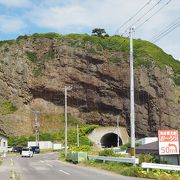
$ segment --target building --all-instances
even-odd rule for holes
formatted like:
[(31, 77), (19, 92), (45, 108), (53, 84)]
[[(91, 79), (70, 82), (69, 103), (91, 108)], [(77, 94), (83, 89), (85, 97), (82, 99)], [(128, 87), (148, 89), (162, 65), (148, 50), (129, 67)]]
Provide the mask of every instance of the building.
[[(159, 142), (157, 141), (153, 142), (147, 144), (144, 144), (138, 147), (136, 147), (136, 154), (150, 154), (154, 155), (158, 158), (160, 163), (162, 162), (160, 161), (165, 161), (169, 164), (178, 165), (180, 165), (180, 151), (179, 149), (179, 154), (177, 155), (161, 155), (160, 157), (159, 152)], [(180, 141), (179, 139), (179, 143), (180, 145)]]
[(0, 133), (0, 153), (6, 152), (7, 151), (8, 143), (8, 138), (4, 135)]
[(143, 139), (136, 140), (136, 143), (142, 145), (147, 144), (158, 141), (158, 137), (144, 137), (146, 138), (141, 138)]
[[(44, 149), (52, 149), (53, 147), (53, 143), (50, 141), (38, 141), (38, 145), (41, 150)], [(35, 146), (37, 146), (36, 141), (29, 141), (28, 143), (28, 147)]]

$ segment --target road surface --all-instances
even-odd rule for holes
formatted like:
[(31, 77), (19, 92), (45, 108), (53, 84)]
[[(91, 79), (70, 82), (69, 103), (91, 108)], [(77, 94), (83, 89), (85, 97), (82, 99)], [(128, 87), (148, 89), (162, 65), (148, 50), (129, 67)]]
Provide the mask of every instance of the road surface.
[(21, 156), (17, 155), (8, 155), (4, 158), (3, 163), (0, 167), (0, 179), (3, 180), (15, 179), (20, 180), (134, 180), (143, 179), (139, 178), (127, 177), (119, 175), (106, 171), (96, 169), (87, 167), (83, 167), (76, 165), (64, 162), (58, 160), (58, 153), (49, 153), (47, 154), (42, 154), (34, 155), (34, 157), (30, 158), (22, 158)]

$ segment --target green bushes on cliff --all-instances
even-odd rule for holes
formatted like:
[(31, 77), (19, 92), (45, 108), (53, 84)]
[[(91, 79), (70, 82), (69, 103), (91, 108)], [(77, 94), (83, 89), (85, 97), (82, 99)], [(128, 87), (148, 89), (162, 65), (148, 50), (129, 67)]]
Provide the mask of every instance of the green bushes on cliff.
[[(129, 38), (117, 36), (113, 36), (107, 37), (102, 38), (97, 36), (93, 36), (86, 34), (73, 34), (63, 35), (52, 32), (47, 33), (37, 33), (30, 35), (19, 36), (16, 40), (16, 42), (22, 39), (31, 39), (35, 44), (34, 40), (42, 38), (54, 39), (56, 44), (60, 46), (69, 46), (75, 49), (82, 49), (86, 53), (93, 54), (91, 55), (106, 56), (107, 53), (110, 55), (106, 58), (112, 63), (119, 63), (123, 60), (124, 61), (129, 61)], [(134, 42), (134, 64), (135, 68), (142, 66), (148, 68), (152, 67), (157, 66), (162, 69), (166, 68), (166, 66), (172, 67), (174, 73), (171, 77), (178, 86), (179, 84), (179, 78), (177, 78), (180, 73), (180, 62), (176, 60), (170, 55), (166, 54), (163, 50), (154, 44), (150, 42), (144, 40), (138, 39), (134, 39), (133, 44)], [(34, 63), (37, 62), (38, 67), (34, 69), (33, 75), (37, 77), (42, 74), (43, 70), (44, 64), (47, 60), (53, 59), (54, 55), (52, 52), (45, 53), (42, 59), (37, 60), (36, 53), (27, 51), (26, 54), (29, 60)], [(11, 44), (15, 42), (13, 39), (8, 41), (0, 41), (0, 46), (6, 43)], [(113, 53), (122, 53), (122, 59), (118, 56), (114, 56)]]
[(17, 110), (17, 107), (9, 100), (6, 99), (4, 100), (0, 103), (0, 114), (4, 115), (13, 113), (14, 112)]
[(27, 51), (26, 50), (26, 54), (29, 60), (34, 63), (37, 62), (37, 57), (35, 52)]

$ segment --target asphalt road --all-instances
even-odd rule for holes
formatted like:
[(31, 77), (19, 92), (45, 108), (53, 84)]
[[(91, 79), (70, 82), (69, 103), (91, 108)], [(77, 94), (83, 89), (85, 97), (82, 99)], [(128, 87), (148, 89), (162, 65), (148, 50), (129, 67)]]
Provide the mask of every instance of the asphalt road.
[(34, 155), (34, 157), (30, 158), (23, 158), (18, 155), (7, 155), (6, 159), (5, 157), (3, 163), (0, 167), (0, 179), (2, 180), (6, 180), (13, 179), (15, 176), (20, 178), (17, 180), (134, 180), (143, 179), (139, 178), (127, 177), (119, 175), (106, 171), (95, 169), (93, 168), (83, 167), (76, 165), (64, 162), (58, 160), (58, 154), (56, 153), (47, 153), (49, 154), (38, 155)]

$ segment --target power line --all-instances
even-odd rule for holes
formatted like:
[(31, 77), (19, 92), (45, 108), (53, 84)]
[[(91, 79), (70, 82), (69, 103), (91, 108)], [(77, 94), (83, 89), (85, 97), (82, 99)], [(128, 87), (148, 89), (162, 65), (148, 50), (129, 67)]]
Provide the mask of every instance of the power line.
[(128, 29), (132, 27), (142, 19), (150, 12), (157, 6), (159, 5), (162, 0), (159, 0), (156, 4), (151, 7), (147, 12), (138, 18), (135, 22), (135, 23), (132, 24), (124, 31), (125, 32), (120, 35), (122, 36), (128, 32), (126, 31), (130, 30)]
[(116, 30), (115, 34), (118, 34), (118, 31), (123, 27), (129, 22), (135, 18), (143, 9), (151, 3), (151, 1), (152, 1), (154, 0), (150, 0), (141, 8), (132, 16), (127, 20)]
[(155, 36), (154, 35), (154, 39), (153, 37), (151, 41), (154, 42), (155, 42), (162, 38), (168, 34), (175, 29), (180, 26), (180, 16), (176, 21), (171, 24), (170, 23), (170, 27), (169, 25), (168, 27), (163, 29), (160, 33)]
[(159, 12), (173, 0), (170, 0), (166, 3), (154, 13), (148, 18), (138, 26), (137, 25), (136, 30), (138, 29), (147, 22), (154, 16)]

